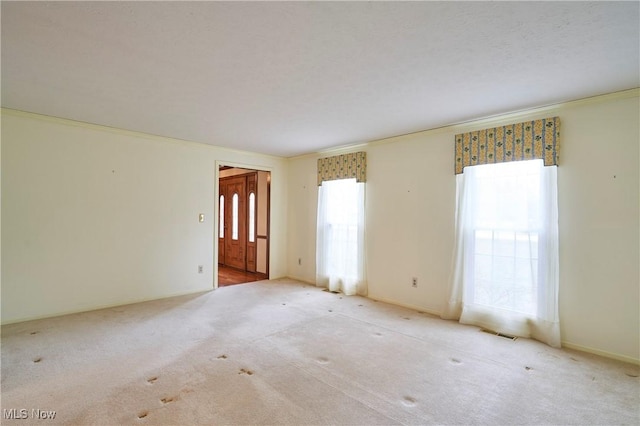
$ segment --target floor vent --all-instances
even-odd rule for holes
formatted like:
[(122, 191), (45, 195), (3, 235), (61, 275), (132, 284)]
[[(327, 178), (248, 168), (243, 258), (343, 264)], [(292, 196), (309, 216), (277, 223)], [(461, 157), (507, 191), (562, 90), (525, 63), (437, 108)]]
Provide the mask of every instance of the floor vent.
[(496, 332), (492, 330), (486, 329), (481, 329), (482, 332), (488, 333), (494, 335), (512, 340), (516, 340), (517, 338), (516, 336), (512, 336), (507, 334)]

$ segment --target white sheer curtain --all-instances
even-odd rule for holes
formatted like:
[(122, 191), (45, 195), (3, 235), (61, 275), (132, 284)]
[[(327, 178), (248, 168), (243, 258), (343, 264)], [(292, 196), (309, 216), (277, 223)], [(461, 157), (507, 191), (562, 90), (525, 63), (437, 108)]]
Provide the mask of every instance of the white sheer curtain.
[(530, 337), (560, 348), (560, 336), (557, 300), (559, 275), (558, 255), (557, 178), (556, 166), (544, 167), (542, 160), (532, 160), (468, 167), (457, 178), (456, 235), (453, 267), (451, 277), (451, 297), (443, 317), (483, 327), (496, 332), (523, 337)]
[(316, 254), (316, 284), (332, 291), (341, 291), (347, 295), (359, 294), (366, 295), (367, 291), (364, 260), (364, 217), (365, 183), (357, 183), (355, 179), (344, 179), (323, 182), (319, 188), (318, 199)]

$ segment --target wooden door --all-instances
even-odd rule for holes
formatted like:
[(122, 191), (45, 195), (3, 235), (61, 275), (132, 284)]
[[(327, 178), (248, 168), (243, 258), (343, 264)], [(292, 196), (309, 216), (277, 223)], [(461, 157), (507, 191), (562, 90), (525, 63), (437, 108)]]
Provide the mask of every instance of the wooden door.
[(224, 185), (224, 205), (224, 264), (228, 266), (244, 270), (246, 269), (247, 222), (246, 213), (246, 187), (247, 181), (246, 176), (225, 178), (221, 183), (221, 190)]

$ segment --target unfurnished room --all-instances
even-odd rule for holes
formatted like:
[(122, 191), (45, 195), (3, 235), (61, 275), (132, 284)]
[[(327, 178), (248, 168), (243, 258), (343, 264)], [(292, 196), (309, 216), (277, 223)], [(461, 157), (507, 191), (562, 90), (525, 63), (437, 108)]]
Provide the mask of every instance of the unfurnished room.
[(85, 425), (410, 425), (621, 425), (640, 424), (640, 1), (503, 2), (437, 2), (3, 1), (1, 12), (1, 248), (1, 423)]

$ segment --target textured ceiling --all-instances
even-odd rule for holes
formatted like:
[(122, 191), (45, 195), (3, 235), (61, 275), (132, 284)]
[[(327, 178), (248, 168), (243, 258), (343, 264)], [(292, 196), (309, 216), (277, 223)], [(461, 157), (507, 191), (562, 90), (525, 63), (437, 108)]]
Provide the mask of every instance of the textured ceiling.
[(640, 86), (640, 17), (639, 2), (250, 2), (1, 2), (2, 106), (15, 109), (193, 141), (286, 157), (418, 131), (496, 114), (567, 101)]

